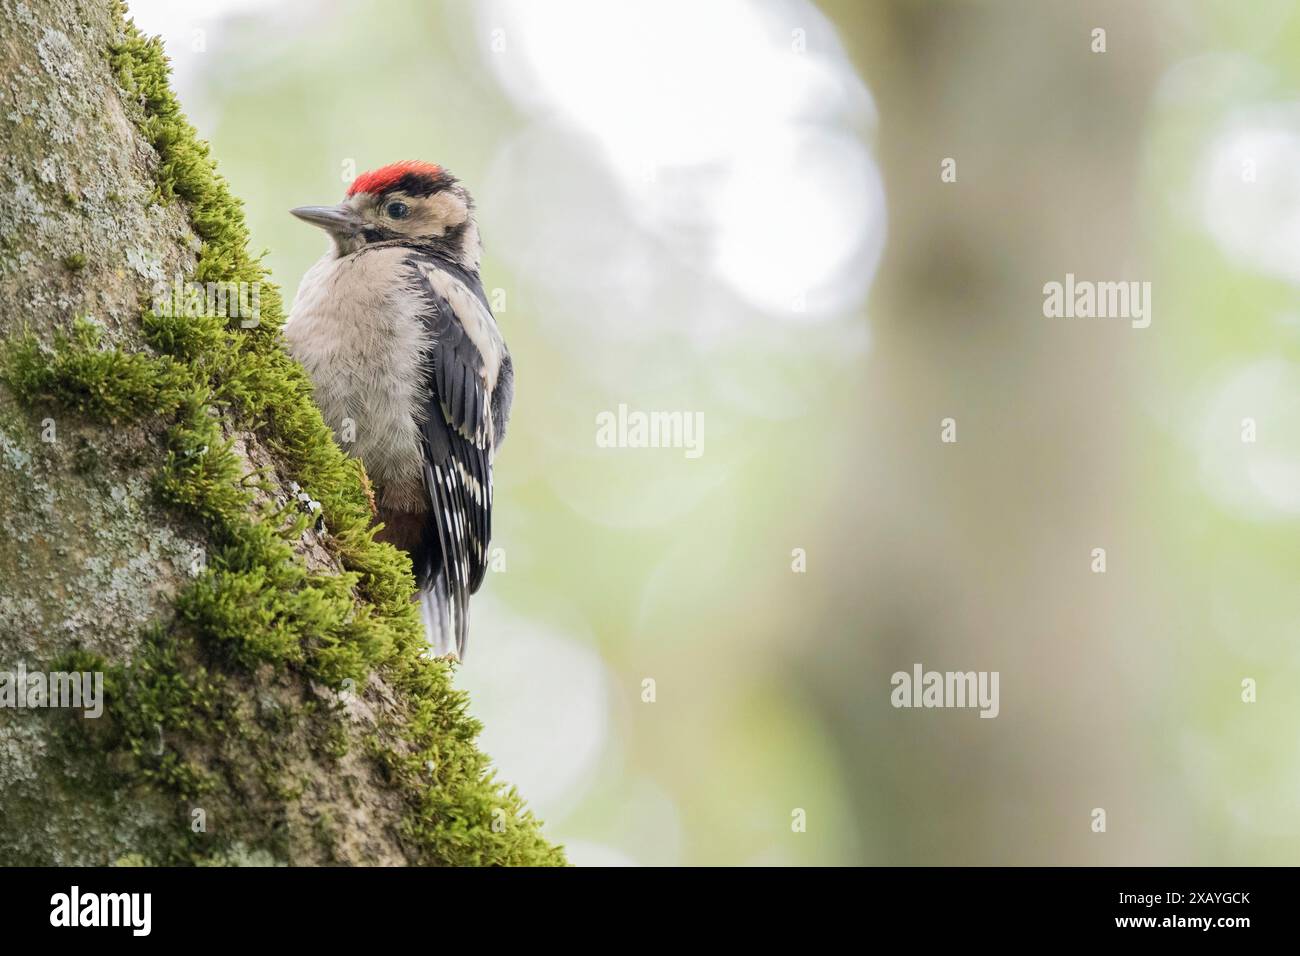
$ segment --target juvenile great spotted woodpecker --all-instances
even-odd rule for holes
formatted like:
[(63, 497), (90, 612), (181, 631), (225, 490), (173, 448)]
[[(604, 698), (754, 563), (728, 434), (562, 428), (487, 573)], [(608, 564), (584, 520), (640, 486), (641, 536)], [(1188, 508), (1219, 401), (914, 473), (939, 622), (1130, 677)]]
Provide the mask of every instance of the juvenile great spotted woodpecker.
[(491, 530), (493, 458), (506, 433), (513, 392), (513, 365), (484, 293), (479, 274), (481, 247), (471, 195), (452, 175), (437, 165), (414, 161), (396, 163), (356, 177), (340, 205), (296, 207), (291, 214), (328, 232), (332, 248), (303, 276), (284, 332), (291, 354), (305, 366), (314, 384), (316, 401), (343, 448), (362, 461), (375, 488), (377, 516), (384, 526), (377, 536), (410, 554), (425, 624), (436, 654), (463, 656), (467, 637), (469, 598), (484, 581)]

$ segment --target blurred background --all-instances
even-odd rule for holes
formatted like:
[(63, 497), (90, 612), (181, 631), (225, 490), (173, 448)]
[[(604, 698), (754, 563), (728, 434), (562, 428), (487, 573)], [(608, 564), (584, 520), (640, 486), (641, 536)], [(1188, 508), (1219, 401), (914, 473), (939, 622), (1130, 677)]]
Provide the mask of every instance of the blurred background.
[[(354, 174), (403, 158), (431, 159), (453, 170), (475, 194), (487, 252), (482, 275), (517, 364), (518, 390), (510, 436), (497, 462), (496, 569), (475, 601), (470, 657), (458, 675), (486, 728), (482, 743), (578, 864), (1276, 864), (1300, 862), (1300, 99), (1300, 14), (1288, 0), (1055, 3), (892, 0), (347, 2), (339, 0), (133, 0), (136, 22), (165, 38), (182, 100), (247, 210), (255, 242), (288, 294), (326, 245), (323, 235), (287, 215), (290, 206), (338, 201)], [(1000, 671), (1000, 712), (893, 709), (889, 676), (918, 662), (930, 669)], [(1079, 279), (1152, 282), (1152, 323), (1043, 317), (1043, 284)], [(619, 408), (703, 413), (703, 451), (597, 447), (595, 417)], [(942, 419), (955, 419), (957, 442), (940, 442)], [(1093, 548), (1106, 549), (1106, 573), (1093, 573)], [(1242, 702), (1244, 679), (1257, 681), (1257, 702)], [(1093, 832), (1093, 808), (1106, 810), (1106, 833)]]

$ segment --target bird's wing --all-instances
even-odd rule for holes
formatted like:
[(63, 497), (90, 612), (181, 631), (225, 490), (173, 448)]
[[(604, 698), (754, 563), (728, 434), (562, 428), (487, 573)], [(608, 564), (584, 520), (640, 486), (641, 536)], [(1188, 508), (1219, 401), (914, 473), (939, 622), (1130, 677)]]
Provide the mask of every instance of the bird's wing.
[(430, 577), (444, 573), (458, 646), (463, 649), (467, 623), (468, 597), (479, 589), (485, 573), (491, 532), (492, 476), (495, 428), (492, 399), (504, 364), (508, 366), (508, 355), (477, 278), (433, 256), (412, 258), (412, 280), (424, 306), (421, 313), (431, 345), (427, 357), (427, 399), (421, 421), (425, 464), (425, 483), (437, 545)]

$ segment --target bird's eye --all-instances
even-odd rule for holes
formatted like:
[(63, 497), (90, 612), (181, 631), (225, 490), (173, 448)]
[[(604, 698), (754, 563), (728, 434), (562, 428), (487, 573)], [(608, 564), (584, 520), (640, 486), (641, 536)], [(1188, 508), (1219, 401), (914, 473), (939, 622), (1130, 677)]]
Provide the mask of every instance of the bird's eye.
[(406, 203), (399, 201), (393, 201), (388, 203), (385, 210), (387, 215), (391, 218), (396, 219), (405, 219), (409, 214), (409, 208)]

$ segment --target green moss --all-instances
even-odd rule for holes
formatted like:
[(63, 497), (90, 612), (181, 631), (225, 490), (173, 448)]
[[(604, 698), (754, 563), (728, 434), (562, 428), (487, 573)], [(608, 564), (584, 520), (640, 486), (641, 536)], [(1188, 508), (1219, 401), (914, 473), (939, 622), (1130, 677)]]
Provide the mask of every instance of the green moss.
[[(249, 254), (243, 213), (172, 94), (162, 46), (122, 19), (121, 34), (108, 59), (127, 98), (139, 105), (138, 128), (159, 155), (154, 196), (159, 203), (182, 201), (201, 244), (192, 281), (258, 283), (261, 324), (243, 329), (221, 315), (143, 315), (143, 330), (155, 355), (106, 347), (95, 325), (82, 321), (47, 347), (24, 335), (0, 357), (0, 371), (16, 395), (28, 401), (55, 401), (105, 422), (161, 417), (165, 458), (155, 478), (158, 495), (206, 530), (213, 549), (199, 576), (177, 597), (174, 620), (150, 633), (138, 658), (108, 673), (112, 720), (105, 729), (81, 731), (117, 786), (148, 786), (184, 801), (201, 797), (223, 808), (223, 833), (216, 841), (192, 831), (185, 816), (141, 857), (160, 862), (201, 862), (264, 852), (281, 859), (288, 849), (283, 807), (303, 793), (301, 776), (290, 768), (304, 734), (307, 751), (334, 761), (348, 752), (348, 731), (338, 708), (303, 693), (309, 679), (335, 687), (348, 678), (365, 688), (373, 671), (393, 690), (398, 706), (379, 708), (381, 724), (367, 739), (366, 755), (406, 802), (401, 845), (412, 862), (427, 864), (563, 864), (563, 852), (547, 843), (516, 792), (494, 780), (488, 760), (474, 744), (481, 727), (468, 713), (468, 697), (453, 687), (451, 665), (428, 659), (407, 556), (375, 540), (364, 472), (338, 448), (311, 398), (310, 382), (280, 343), (283, 303), (260, 262)], [(343, 573), (312, 571), (296, 548), (307, 519), (275, 501), (279, 482), (245, 470), (225, 427), (249, 434), (274, 454), (282, 480), (295, 480), (322, 505), (326, 545)], [(317, 818), (311, 838), (321, 849), (333, 847), (332, 824)], [(248, 713), (250, 692), (277, 702)]]
[(83, 253), (78, 252), (69, 254), (63, 258), (63, 265), (71, 272), (78, 272), (85, 268), (87, 260)]
[(131, 773), (187, 799), (195, 799), (213, 791), (217, 782), (174, 745), (180, 741), (208, 743), (241, 729), (234, 715), (224, 675), (212, 673), (198, 662), (196, 645), (156, 628), (147, 636), (142, 653), (125, 667), (105, 667), (106, 712), (111, 715), (101, 751), (126, 750), (132, 755)]
[(101, 346), (102, 330), (90, 320), (83, 318), (75, 321), (71, 332), (56, 332), (51, 347), (46, 347), (30, 332), (19, 335), (0, 356), (0, 375), (18, 399), (30, 402), (53, 401), (73, 409), (97, 421), (114, 424), (137, 420), (149, 414), (166, 414), (179, 404), (188, 376), (169, 358), (128, 352)]

